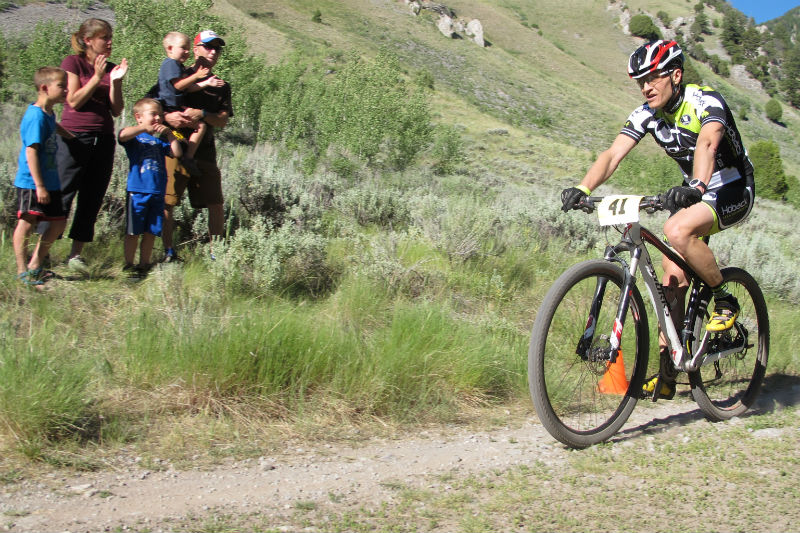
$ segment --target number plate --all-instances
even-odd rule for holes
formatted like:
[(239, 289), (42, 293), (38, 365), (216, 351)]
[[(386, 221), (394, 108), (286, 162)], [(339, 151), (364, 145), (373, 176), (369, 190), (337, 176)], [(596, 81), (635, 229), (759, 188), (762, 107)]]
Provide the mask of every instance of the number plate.
[(627, 195), (611, 195), (603, 198), (597, 209), (600, 225), (604, 226), (630, 223), (639, 221), (639, 206), (643, 196)]

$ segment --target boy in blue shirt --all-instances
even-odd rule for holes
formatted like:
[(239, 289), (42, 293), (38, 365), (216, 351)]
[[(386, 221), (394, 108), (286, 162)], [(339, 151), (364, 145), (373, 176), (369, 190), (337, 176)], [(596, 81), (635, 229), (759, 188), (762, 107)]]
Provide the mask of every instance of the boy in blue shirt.
[[(13, 236), (13, 243), (17, 267), (17, 279), (28, 286), (41, 286), (48, 273), (43, 270), (42, 264), (53, 242), (62, 232), (66, 223), (66, 213), (62, 207), (60, 183), (55, 158), (57, 147), (55, 133), (68, 138), (73, 136), (56, 122), (53, 105), (65, 102), (67, 91), (67, 76), (64, 70), (54, 67), (41, 67), (34, 73), (34, 83), (37, 89), (37, 100), (27, 108), (20, 125), (22, 144), (14, 184), (17, 189), (18, 204), (17, 213), (18, 220)], [(39, 222), (45, 220), (51, 222), (47, 231), (39, 237), (38, 243), (29, 261), (26, 255), (30, 232)]]
[[(164, 212), (164, 197), (166, 189), (167, 179), (165, 156), (181, 158), (182, 149), (179, 141), (168, 127), (163, 124), (162, 109), (161, 105), (156, 99), (142, 98), (134, 104), (133, 110), (137, 125), (124, 128), (119, 133), (119, 142), (126, 150), (130, 163), (127, 185), (126, 216), (126, 233), (124, 245), (125, 270), (137, 276), (146, 273), (151, 265), (152, 250), (156, 236), (161, 235)], [(140, 234), (142, 237), (138, 267), (133, 264)]]
[[(181, 32), (170, 32), (164, 37), (163, 44), (167, 56), (163, 61), (159, 70), (157, 99), (162, 103), (165, 112), (180, 111), (185, 110), (184, 94), (188, 92), (195, 92), (207, 87), (217, 87), (222, 86), (224, 82), (215, 76), (210, 75), (210, 67), (199, 65), (192, 69), (188, 69), (184, 64), (189, 55), (191, 46), (189, 37)], [(194, 159), (196, 151), (207, 129), (207, 124), (200, 119), (193, 131), (186, 140), (186, 149), (181, 160), (182, 165), (189, 171), (190, 175), (195, 176), (202, 175)]]

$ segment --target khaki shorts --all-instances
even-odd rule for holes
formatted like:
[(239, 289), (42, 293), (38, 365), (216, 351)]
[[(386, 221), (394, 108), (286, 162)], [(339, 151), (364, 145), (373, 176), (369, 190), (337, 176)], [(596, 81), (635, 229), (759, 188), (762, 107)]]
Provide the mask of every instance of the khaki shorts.
[(193, 208), (205, 208), (211, 205), (223, 205), (223, 196), (221, 182), (221, 172), (215, 162), (196, 159), (195, 161), (202, 173), (202, 177), (190, 177), (188, 172), (176, 158), (166, 157), (166, 165), (168, 178), (165, 196), (165, 205), (170, 206), (179, 205), (184, 192), (188, 188), (190, 204)]

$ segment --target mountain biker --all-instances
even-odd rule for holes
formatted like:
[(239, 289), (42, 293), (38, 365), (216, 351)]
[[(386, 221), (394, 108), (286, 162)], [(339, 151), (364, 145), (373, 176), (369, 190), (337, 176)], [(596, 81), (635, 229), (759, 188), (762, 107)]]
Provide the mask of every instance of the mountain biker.
[[(675, 40), (655, 40), (638, 47), (629, 58), (628, 75), (637, 81), (646, 102), (633, 111), (609, 148), (600, 154), (578, 186), (564, 189), (561, 194), (563, 211), (570, 210), (610, 177), (624, 158), (647, 133), (679, 164), (684, 180), (682, 184), (671, 188), (663, 197), (670, 215), (664, 227), (664, 234), (671, 244), (706, 283), (712, 287), (715, 307), (706, 329), (713, 332), (730, 329), (739, 313), (739, 302), (729, 293), (713, 254), (702, 238), (744, 221), (753, 206), (755, 192), (753, 170), (729, 107), (721, 95), (709, 87), (683, 83), (684, 54)], [(682, 325), (688, 281), (684, 271), (665, 257), (662, 263), (664, 271), (662, 281), (676, 327)], [(662, 371), (659, 397), (670, 399), (674, 396), (677, 373), (670, 362), (666, 339), (662, 334), (659, 339)], [(644, 394), (655, 393), (658, 375), (644, 384)]]

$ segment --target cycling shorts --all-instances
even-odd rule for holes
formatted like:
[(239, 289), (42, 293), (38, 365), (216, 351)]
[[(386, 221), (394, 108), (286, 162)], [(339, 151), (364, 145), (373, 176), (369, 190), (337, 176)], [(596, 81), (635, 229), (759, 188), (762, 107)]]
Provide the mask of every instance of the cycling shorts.
[(712, 235), (742, 222), (749, 215), (754, 203), (754, 188), (752, 180), (742, 178), (709, 190), (702, 195), (702, 202), (710, 208), (714, 217), (714, 222), (708, 234)]

